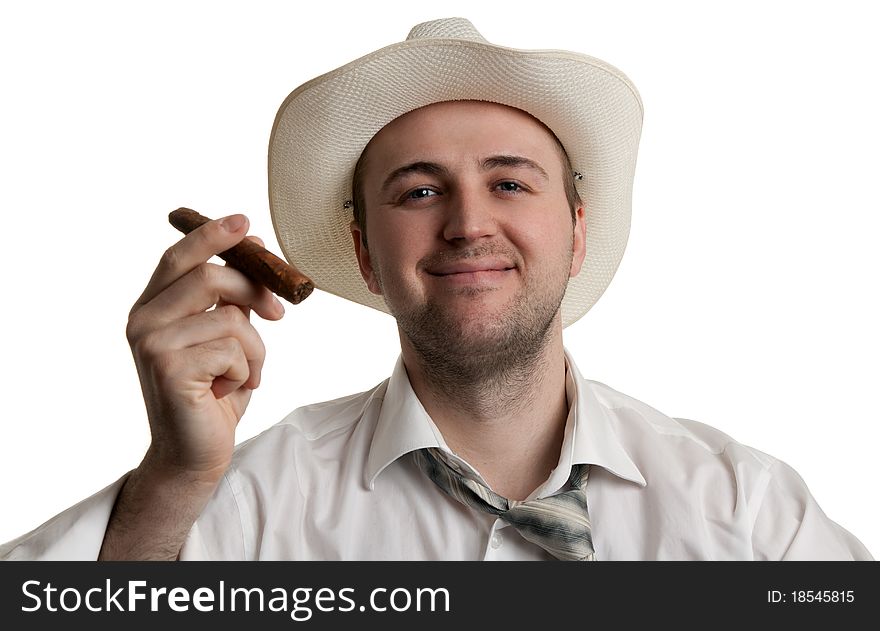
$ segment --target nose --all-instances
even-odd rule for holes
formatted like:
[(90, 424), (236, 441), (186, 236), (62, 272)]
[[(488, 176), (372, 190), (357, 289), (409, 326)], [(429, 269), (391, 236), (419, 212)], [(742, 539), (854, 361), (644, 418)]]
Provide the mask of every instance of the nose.
[(462, 187), (457, 190), (447, 204), (443, 229), (443, 236), (448, 241), (472, 241), (495, 235), (497, 231), (497, 225), (490, 201), (491, 200), (481, 199), (479, 190), (469, 190)]

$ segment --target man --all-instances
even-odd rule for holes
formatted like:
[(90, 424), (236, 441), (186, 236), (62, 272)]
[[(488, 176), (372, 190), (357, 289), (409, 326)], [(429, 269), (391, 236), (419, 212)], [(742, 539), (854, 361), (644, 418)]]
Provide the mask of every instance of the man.
[(152, 444), (139, 467), (112, 486), (0, 550), (5, 558), (200, 559), (871, 559), (858, 540), (824, 515), (794, 470), (699, 423), (668, 418), (639, 401), (581, 377), (562, 342), (562, 329), (582, 316), (601, 295), (620, 262), (628, 231), (631, 186), (641, 121), (641, 102), (629, 79), (603, 62), (571, 53), (517, 51), (488, 44), (465, 19), (418, 24), (404, 43), (383, 49), (297, 88), (279, 110), (270, 147), (270, 198), (276, 230), (285, 255), (327, 291), (391, 313), (398, 323), (402, 355), (390, 379), (368, 392), (297, 410), (261, 435), (234, 449), (234, 429), (259, 381), (265, 349), (247, 317), (252, 310), (267, 320), (282, 317), (280, 302), (235, 270), (209, 265), (207, 259), (245, 239), (247, 219), (239, 214), (203, 226), (169, 249), (131, 312), (128, 331), (151, 424)]

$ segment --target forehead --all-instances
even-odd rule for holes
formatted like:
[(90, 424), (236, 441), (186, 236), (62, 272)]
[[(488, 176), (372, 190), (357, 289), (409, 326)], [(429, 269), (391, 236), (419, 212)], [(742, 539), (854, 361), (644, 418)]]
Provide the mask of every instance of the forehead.
[(453, 162), (466, 158), (479, 159), (488, 155), (522, 155), (542, 162), (562, 151), (558, 140), (542, 123), (524, 111), (501, 104), (479, 101), (451, 101), (432, 104), (412, 111), (399, 117), (386, 125), (371, 140), (363, 152), (369, 156), (370, 167), (380, 170), (394, 168), (397, 164), (418, 159), (447, 160)]

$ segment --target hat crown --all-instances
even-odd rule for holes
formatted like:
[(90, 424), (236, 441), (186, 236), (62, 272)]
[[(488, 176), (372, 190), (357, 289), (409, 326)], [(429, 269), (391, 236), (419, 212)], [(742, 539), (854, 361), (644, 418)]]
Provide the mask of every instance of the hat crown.
[(440, 38), (447, 39), (463, 39), (488, 43), (470, 21), (464, 18), (454, 17), (429, 21), (418, 24), (412, 28), (407, 36), (407, 40)]

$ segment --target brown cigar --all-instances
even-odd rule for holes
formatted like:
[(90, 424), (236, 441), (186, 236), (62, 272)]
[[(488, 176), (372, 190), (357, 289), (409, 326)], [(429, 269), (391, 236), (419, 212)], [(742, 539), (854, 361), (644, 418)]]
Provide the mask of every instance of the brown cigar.
[[(229, 265), (237, 269), (253, 280), (295, 305), (308, 297), (314, 288), (312, 281), (297, 269), (251, 240), (245, 239), (235, 246), (219, 254)], [(169, 222), (176, 228), (186, 234), (198, 227), (211, 220), (195, 211), (187, 208), (179, 208), (169, 213)]]

